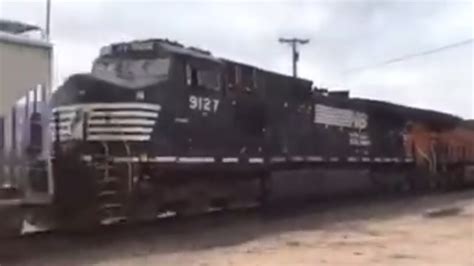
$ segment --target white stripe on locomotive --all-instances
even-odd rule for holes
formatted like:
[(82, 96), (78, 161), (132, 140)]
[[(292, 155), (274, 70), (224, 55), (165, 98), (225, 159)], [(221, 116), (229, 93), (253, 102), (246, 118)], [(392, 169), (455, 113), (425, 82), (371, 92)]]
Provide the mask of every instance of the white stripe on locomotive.
[(148, 125), (152, 126), (156, 123), (154, 120), (142, 119), (138, 118), (132, 119), (128, 119), (113, 118), (109, 119), (93, 119), (88, 121), (89, 125), (102, 125), (113, 124), (117, 124), (122, 125), (120, 124), (135, 125)]
[(98, 133), (150, 133), (154, 130), (153, 129), (149, 127), (90, 127), (86, 130), (91, 134)]
[(156, 118), (158, 117), (158, 113), (147, 111), (125, 111), (119, 110), (121, 111), (117, 111), (113, 110), (115, 111), (92, 111), (88, 114), (90, 118), (99, 117), (111, 117), (109, 118), (116, 117), (130, 117), (149, 118)]
[(87, 140), (94, 141), (146, 141), (150, 140), (150, 136), (148, 135), (112, 135), (103, 134), (99, 135), (91, 135), (87, 137)]
[(92, 103), (76, 104), (61, 106), (56, 107), (51, 110), (54, 112), (73, 112), (80, 108), (87, 111), (95, 109), (148, 109), (154, 111), (161, 111), (161, 106), (157, 104), (147, 103), (120, 102), (117, 103)]

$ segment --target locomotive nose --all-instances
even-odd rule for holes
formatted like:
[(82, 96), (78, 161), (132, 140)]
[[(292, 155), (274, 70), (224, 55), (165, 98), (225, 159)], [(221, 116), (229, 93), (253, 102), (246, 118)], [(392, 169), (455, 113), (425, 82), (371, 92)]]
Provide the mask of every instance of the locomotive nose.
[(64, 86), (57, 91), (53, 97), (53, 117), (52, 121), (53, 139), (61, 141), (77, 140), (86, 141), (148, 141), (158, 118), (161, 106), (154, 103), (147, 103), (142, 101), (137, 101), (137, 91), (120, 88), (114, 86), (106, 82), (99, 81), (88, 76), (77, 76), (66, 82)]

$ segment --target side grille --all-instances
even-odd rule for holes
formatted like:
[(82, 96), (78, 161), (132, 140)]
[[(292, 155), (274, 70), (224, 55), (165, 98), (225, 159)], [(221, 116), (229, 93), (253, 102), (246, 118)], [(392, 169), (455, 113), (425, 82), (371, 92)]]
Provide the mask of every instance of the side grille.
[(60, 141), (76, 140), (97, 141), (145, 141), (149, 140), (160, 111), (161, 109), (160, 105), (147, 103), (96, 103), (92, 104), (79, 104), (55, 107), (52, 111), (53, 115), (51, 123), (51, 127), (53, 138), (56, 139), (56, 129), (57, 127)]

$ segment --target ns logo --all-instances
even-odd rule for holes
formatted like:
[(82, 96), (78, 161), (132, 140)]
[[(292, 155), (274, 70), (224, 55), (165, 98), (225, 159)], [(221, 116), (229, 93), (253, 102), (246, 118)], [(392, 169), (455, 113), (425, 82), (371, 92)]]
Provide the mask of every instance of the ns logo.
[(189, 107), (191, 110), (195, 110), (205, 112), (213, 112), (213, 113), (217, 112), (219, 104), (219, 100), (206, 97), (203, 97), (191, 95), (190, 97), (189, 95)]

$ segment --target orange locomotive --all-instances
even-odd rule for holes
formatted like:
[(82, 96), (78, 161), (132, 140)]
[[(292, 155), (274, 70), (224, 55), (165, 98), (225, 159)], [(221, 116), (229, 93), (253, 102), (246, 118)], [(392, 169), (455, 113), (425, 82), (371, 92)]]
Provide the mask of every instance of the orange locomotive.
[(414, 123), (410, 125), (405, 144), (406, 152), (414, 157), (417, 165), (418, 170), (424, 170), (429, 173), (426, 185), (433, 187), (446, 187), (448, 188), (461, 187), (468, 183), (474, 183), (474, 129), (472, 121), (462, 121), (451, 127), (443, 128), (434, 128), (422, 123)]

